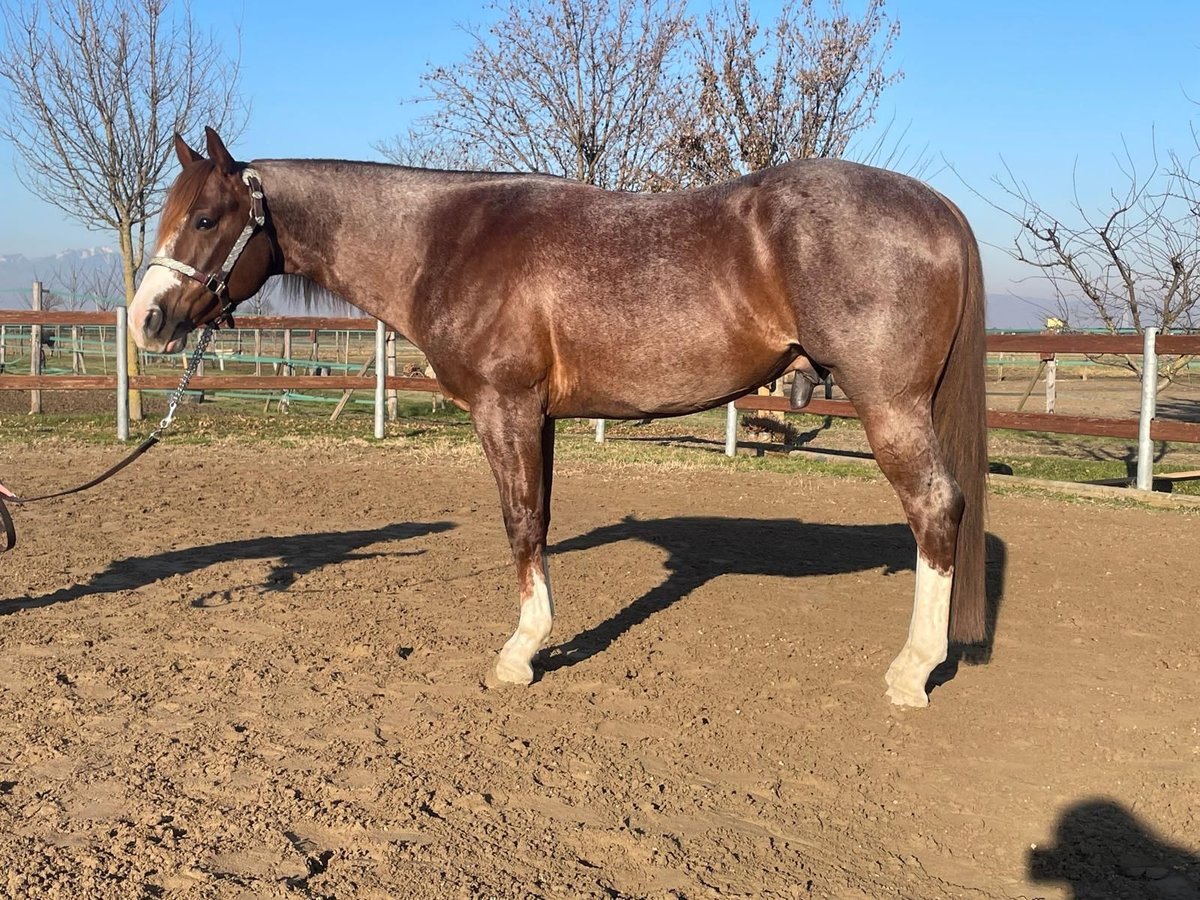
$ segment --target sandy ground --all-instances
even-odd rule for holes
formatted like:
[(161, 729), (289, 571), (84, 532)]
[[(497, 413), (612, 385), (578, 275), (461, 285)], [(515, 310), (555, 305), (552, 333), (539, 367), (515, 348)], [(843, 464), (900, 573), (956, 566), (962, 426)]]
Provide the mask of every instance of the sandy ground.
[[(114, 484), (79, 498), (17, 512), (23, 541), (0, 568), (0, 897), (632, 898), (1200, 898), (1200, 521), (1194, 513), (1119, 508), (1022, 495), (995, 496), (991, 516), (998, 626), (990, 664), (952, 667), (926, 711), (899, 711), (885, 702), (882, 675), (905, 635), (912, 590), (912, 543), (886, 484), (770, 474), (577, 463), (560, 464), (553, 531), (557, 629), (532, 687), (489, 688), (489, 664), (515, 622), (515, 591), (492, 480), (475, 451), (438, 462), (372, 446), (160, 448)], [(9, 452), (3, 470), (29, 490), (103, 467), (113, 450), (51, 444)]]

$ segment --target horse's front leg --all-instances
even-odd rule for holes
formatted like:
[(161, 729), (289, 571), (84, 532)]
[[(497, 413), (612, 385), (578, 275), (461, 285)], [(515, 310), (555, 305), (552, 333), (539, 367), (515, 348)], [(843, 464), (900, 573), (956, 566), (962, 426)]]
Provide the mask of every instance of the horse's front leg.
[(472, 400), (471, 416), (498, 485), (504, 521), (516, 565), (520, 604), (518, 627), (500, 651), (495, 670), (499, 681), (528, 685), (533, 679), (532, 660), (552, 632), (553, 607), (546, 557), (546, 548), (553, 461), (554, 421), (546, 417), (540, 397), (530, 394), (515, 396), (495, 395)]

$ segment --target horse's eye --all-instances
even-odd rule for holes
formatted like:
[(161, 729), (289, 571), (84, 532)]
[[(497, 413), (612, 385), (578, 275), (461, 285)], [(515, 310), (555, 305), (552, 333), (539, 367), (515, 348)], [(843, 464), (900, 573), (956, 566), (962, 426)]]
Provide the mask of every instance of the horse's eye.
[(195, 220), (194, 225), (197, 230), (208, 230), (215, 227), (216, 221), (211, 217), (204, 215), (200, 215)]

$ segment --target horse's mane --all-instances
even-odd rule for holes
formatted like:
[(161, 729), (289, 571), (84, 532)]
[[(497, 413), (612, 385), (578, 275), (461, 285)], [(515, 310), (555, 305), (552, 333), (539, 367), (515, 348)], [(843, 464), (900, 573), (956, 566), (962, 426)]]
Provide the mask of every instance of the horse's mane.
[[(297, 274), (283, 274), (269, 279), (259, 292), (263, 299), (287, 302), (300, 301), (307, 312), (335, 315), (352, 315), (352, 304), (344, 298), (324, 288), (305, 276)], [(161, 218), (160, 231), (174, 227), (175, 223), (181, 221), (195, 203), (207, 180), (214, 171), (215, 165), (210, 159), (200, 159), (184, 167), (176, 182), (168, 193)]]
[(278, 300), (286, 302), (301, 301), (306, 312), (334, 315), (353, 315), (356, 311), (348, 300), (323, 287), (307, 277), (299, 274), (282, 274), (269, 278), (259, 294), (272, 301)]

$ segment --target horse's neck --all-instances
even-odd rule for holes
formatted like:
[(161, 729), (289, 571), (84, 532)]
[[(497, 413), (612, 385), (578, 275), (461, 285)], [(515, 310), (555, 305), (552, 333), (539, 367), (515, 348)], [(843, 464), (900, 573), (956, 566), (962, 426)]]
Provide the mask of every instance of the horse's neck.
[(413, 281), (426, 252), (424, 228), (416, 227), (431, 204), (430, 188), (401, 168), (344, 162), (292, 160), (256, 162), (284, 261), (284, 273), (301, 275), (351, 302), (360, 309), (409, 335)]

